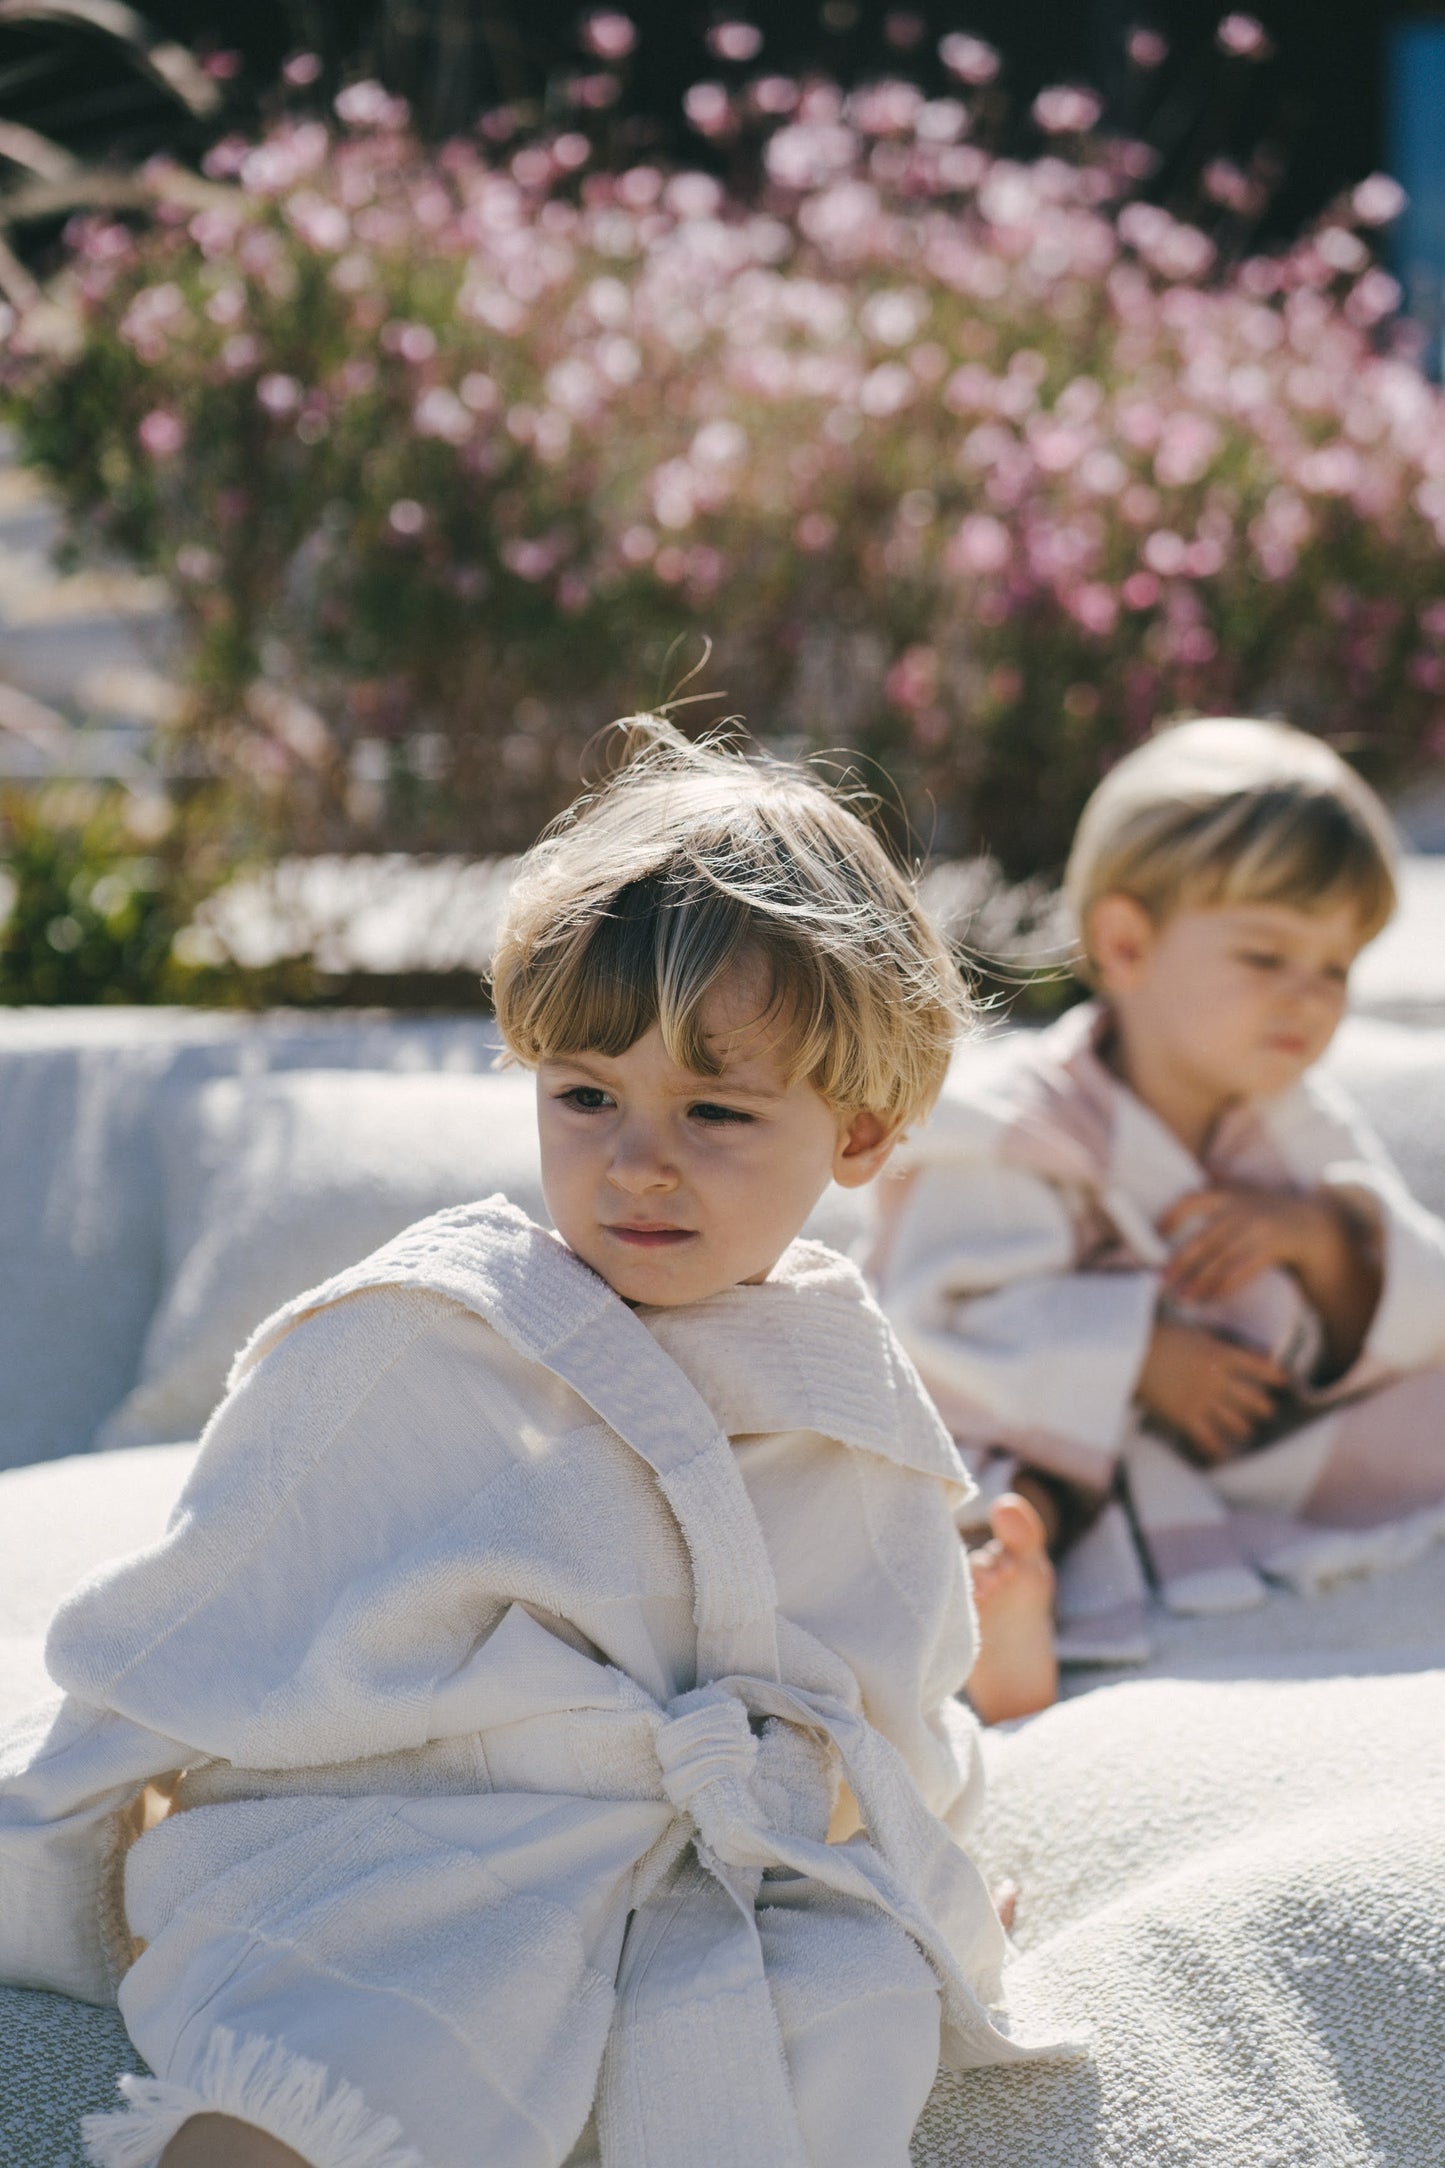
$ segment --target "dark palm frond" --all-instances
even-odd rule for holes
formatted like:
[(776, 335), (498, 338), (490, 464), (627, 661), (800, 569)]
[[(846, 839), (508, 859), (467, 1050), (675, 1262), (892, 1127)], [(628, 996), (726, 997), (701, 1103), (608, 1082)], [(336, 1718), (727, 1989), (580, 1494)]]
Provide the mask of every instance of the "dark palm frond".
[(53, 24), (101, 34), (125, 50), (134, 63), (178, 100), (195, 118), (208, 118), (219, 112), (222, 93), (188, 49), (174, 40), (160, 37), (142, 16), (119, 0), (0, 0), (0, 25), (27, 27)]

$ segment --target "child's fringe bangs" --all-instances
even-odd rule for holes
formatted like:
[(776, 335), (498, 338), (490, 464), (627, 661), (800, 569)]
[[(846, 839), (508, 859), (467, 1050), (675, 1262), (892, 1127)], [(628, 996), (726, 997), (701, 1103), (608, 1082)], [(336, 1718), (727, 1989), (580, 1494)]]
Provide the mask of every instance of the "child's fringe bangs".
[(620, 1055), (655, 1024), (672, 1059), (699, 1076), (717, 1075), (721, 1062), (702, 1025), (708, 997), (729, 972), (744, 962), (759, 969), (760, 1018), (777, 1019), (792, 1076), (806, 1076), (831, 1104), (851, 1112), (868, 1106), (903, 1123), (921, 1117), (935, 1097), (967, 1007), (960, 976), (898, 869), (849, 806), (800, 770), (681, 740), (669, 726), (649, 720), (634, 759), (596, 796), (581, 803), (532, 852), (512, 893), (492, 980), (499, 1022), (510, 1053), (526, 1064), (584, 1050)]
[(1396, 844), (1388, 814), (1368, 785), (1321, 740), (1278, 724), (1229, 717), (1171, 726), (1126, 758), (1096, 790), (1080, 821), (1064, 887), (1083, 931), (1093, 902), (1110, 890), (1132, 894), (1159, 921), (1181, 908), (1275, 903), (1315, 913), (1348, 904), (1358, 912), (1362, 940), (1374, 938), (1396, 909)]

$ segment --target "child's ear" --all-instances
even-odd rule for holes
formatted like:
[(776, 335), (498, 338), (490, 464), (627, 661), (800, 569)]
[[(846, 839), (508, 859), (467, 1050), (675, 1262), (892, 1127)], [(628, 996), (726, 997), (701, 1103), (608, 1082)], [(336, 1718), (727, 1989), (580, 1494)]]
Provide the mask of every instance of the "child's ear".
[(1085, 929), (1085, 942), (1098, 984), (1105, 994), (1130, 991), (1138, 982), (1153, 951), (1157, 929), (1145, 908), (1135, 897), (1123, 892), (1109, 892), (1095, 900), (1088, 913)]
[(890, 1124), (881, 1116), (870, 1111), (863, 1111), (853, 1116), (840, 1133), (834, 1157), (833, 1180), (842, 1187), (860, 1187), (875, 1177), (885, 1163), (900, 1135), (897, 1124)]

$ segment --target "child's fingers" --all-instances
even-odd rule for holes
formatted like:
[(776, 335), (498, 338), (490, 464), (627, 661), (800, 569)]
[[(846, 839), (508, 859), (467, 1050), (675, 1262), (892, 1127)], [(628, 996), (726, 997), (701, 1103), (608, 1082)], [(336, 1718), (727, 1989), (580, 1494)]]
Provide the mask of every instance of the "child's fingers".
[(1275, 1397), (1265, 1388), (1246, 1380), (1239, 1380), (1232, 1385), (1227, 1397), (1222, 1403), (1229, 1421), (1238, 1432), (1251, 1433), (1256, 1426), (1271, 1417), (1275, 1410)]
[(1157, 1223), (1159, 1232), (1167, 1237), (1177, 1232), (1200, 1215), (1216, 1211), (1229, 1200), (1229, 1193), (1214, 1188), (1206, 1188), (1189, 1194), (1178, 1200), (1163, 1213)]
[(1172, 1283), (1177, 1293), (1198, 1299), (1207, 1300), (1227, 1295), (1257, 1276), (1270, 1262), (1269, 1254), (1252, 1231), (1226, 1231), (1183, 1269)]
[(1166, 1285), (1177, 1295), (1205, 1296), (1214, 1291), (1221, 1270), (1233, 1267), (1242, 1256), (1253, 1252), (1255, 1246), (1250, 1237), (1235, 1230), (1214, 1230), (1176, 1255), (1165, 1274)]
[(1240, 1346), (1232, 1346), (1229, 1350), (1229, 1368), (1232, 1375), (1249, 1378), (1276, 1391), (1283, 1389), (1291, 1382), (1288, 1373), (1275, 1359), (1262, 1350)]

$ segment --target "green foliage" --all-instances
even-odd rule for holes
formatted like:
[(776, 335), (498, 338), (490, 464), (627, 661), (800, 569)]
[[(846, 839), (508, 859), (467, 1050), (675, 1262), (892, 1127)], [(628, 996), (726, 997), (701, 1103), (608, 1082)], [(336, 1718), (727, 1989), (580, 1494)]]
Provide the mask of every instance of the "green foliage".
[(185, 995), (189, 976), (172, 961), (171, 945), (186, 915), (178, 898), (175, 871), (165, 858), (143, 848), (125, 823), (122, 794), (69, 787), (33, 795), (12, 790), (0, 802), (0, 1004), (146, 1003)]

